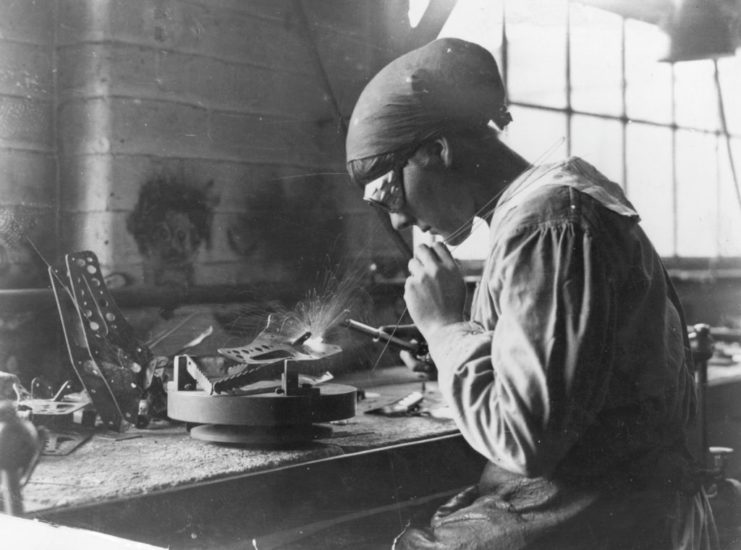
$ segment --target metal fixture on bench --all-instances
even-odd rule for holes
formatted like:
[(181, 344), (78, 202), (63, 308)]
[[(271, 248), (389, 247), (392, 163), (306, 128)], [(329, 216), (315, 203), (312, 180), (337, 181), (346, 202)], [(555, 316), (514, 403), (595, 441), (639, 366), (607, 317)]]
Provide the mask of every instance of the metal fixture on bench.
[(328, 344), (304, 330), (295, 332), (276, 326), (269, 316), (266, 328), (249, 344), (242, 347), (218, 349), (222, 357), (193, 357), (181, 355), (175, 358), (174, 379), (168, 386), (168, 414), (170, 418), (191, 424), (190, 434), (194, 438), (217, 443), (280, 446), (306, 442), (331, 435), (331, 427), (320, 424), (354, 417), (357, 391), (353, 386), (325, 382), (301, 375), (296, 370), (298, 363), (326, 358), (343, 351), (339, 346)]
[(107, 428), (122, 432), (130, 425), (146, 425), (149, 419), (148, 400), (157, 394), (164, 400), (164, 389), (157, 377), (152, 376), (153, 353), (136, 339), (133, 329), (117, 306), (104, 281), (96, 255), (89, 250), (65, 255), (65, 268), (49, 267), (50, 279), (61, 321), (71, 363), (81, 383), (87, 392), (98, 414)]

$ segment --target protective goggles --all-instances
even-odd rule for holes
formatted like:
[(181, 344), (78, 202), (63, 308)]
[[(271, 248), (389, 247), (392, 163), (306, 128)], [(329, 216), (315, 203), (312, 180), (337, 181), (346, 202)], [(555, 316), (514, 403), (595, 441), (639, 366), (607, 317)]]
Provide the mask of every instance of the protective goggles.
[(384, 210), (389, 213), (398, 213), (404, 207), (405, 203), (403, 184), (403, 166), (400, 166), (365, 185), (363, 199), (369, 203)]

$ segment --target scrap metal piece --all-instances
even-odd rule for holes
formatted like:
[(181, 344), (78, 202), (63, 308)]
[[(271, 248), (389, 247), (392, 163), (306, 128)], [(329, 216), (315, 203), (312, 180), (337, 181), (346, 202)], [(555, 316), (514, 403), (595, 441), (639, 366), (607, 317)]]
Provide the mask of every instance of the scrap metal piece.
[(47, 430), (43, 448), (41, 454), (47, 456), (63, 456), (68, 455), (92, 437), (93, 430), (83, 431), (71, 429), (69, 430)]
[(424, 394), (418, 391), (414, 391), (409, 394), (386, 405), (366, 411), (366, 414), (374, 414), (386, 416), (404, 416), (416, 413), (420, 408), (421, 404), (424, 399)]
[(19, 407), (27, 407), (32, 412), (34, 416), (56, 416), (69, 415), (86, 407), (89, 403), (88, 401), (70, 402), (41, 399), (31, 399), (18, 402)]

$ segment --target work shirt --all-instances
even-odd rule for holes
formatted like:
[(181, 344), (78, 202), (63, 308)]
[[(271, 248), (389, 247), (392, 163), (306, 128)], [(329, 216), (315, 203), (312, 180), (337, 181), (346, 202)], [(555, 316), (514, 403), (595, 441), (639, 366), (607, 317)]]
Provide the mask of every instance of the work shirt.
[[(490, 250), (472, 302), (471, 320), (442, 327), (429, 337), (429, 351), (438, 368), (439, 386), (466, 441), (490, 462), (479, 484), (480, 494), (495, 490), (503, 481), (510, 487), (524, 487), (526, 479), (545, 479), (557, 494), (563, 487), (585, 489), (588, 501), (616, 491), (649, 490), (697, 493), (697, 487), (688, 487), (685, 431), (695, 415), (695, 390), (684, 322), (659, 257), (639, 225), (639, 216), (619, 188), (581, 159), (570, 158), (563, 162), (529, 169), (504, 191), (490, 218)], [(675, 531), (687, 520), (699, 529), (670, 536), (690, 538), (676, 548), (706, 548), (708, 543), (703, 506), (690, 505), (659, 513), (674, 517)], [(559, 524), (559, 510), (551, 522)]]

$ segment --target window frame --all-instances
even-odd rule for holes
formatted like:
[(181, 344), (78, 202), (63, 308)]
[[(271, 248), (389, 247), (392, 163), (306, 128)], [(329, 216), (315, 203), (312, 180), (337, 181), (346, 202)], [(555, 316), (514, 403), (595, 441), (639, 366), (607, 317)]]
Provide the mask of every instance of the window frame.
[[(728, 138), (719, 123), (716, 129), (703, 128), (677, 123), (677, 71), (674, 64), (670, 65), (670, 78), (669, 97), (671, 116), (669, 121), (665, 122), (628, 116), (628, 70), (626, 52), (629, 43), (626, 30), (629, 19), (624, 16), (613, 14), (620, 19), (620, 112), (616, 114), (581, 110), (574, 107), (572, 100), (572, 6), (570, 2), (565, 2), (566, 13), (564, 35), (565, 59), (566, 101), (563, 107), (542, 104), (510, 98), (509, 105), (536, 111), (557, 113), (565, 116), (566, 122), (565, 146), (567, 155), (572, 155), (573, 139), (572, 123), (575, 117), (582, 117), (615, 121), (620, 125), (622, 147), (620, 151), (623, 177), (620, 183), (630, 198), (631, 183), (628, 167), (628, 125), (637, 124), (667, 129), (671, 136), (671, 221), (671, 255), (662, 255), (663, 261), (672, 274), (685, 279), (741, 278), (741, 256), (722, 256), (722, 250), (717, 250), (715, 255), (703, 256), (683, 256), (678, 253), (680, 228), (678, 198), (680, 193), (677, 174), (678, 156), (677, 134), (682, 131), (690, 131), (713, 136), (717, 144), (713, 160), (717, 165), (726, 154), (725, 139), (741, 140), (741, 134), (729, 130)], [(510, 73), (515, 69), (511, 64), (507, 29), (508, 25), (507, 0), (502, 0), (501, 47), (501, 70), (507, 96), (510, 97)], [(484, 259), (462, 259), (461, 263), (464, 273), (470, 276), (480, 273)], [(708, 172), (709, 185), (719, 197), (719, 184), (728, 184), (717, 170)], [(716, 240), (722, 235), (718, 227), (708, 228)], [(713, 59), (698, 62), (714, 63)]]

